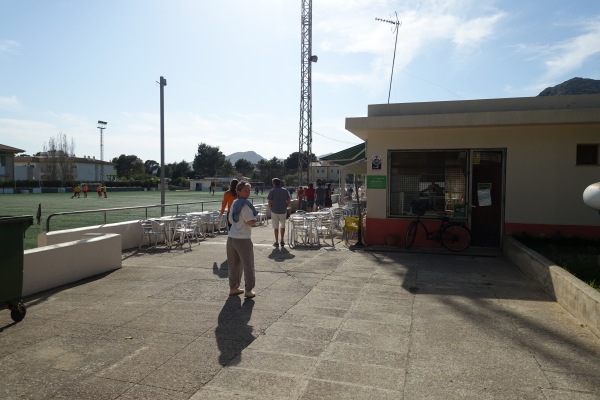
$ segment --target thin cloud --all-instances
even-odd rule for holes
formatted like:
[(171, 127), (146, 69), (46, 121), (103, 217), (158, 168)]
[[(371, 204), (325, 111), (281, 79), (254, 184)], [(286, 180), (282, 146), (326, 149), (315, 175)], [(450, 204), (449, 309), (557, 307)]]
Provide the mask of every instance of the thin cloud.
[(583, 34), (549, 47), (548, 52), (551, 55), (545, 63), (547, 70), (545, 77), (548, 79), (563, 76), (581, 67), (586, 61), (600, 53), (600, 16), (591, 21), (584, 23), (582, 27)]
[(503, 12), (498, 12), (493, 15), (475, 18), (470, 20), (457, 21), (456, 27), (452, 41), (457, 46), (458, 50), (464, 50), (479, 47), (484, 41), (492, 36), (495, 31), (494, 29), (497, 25), (507, 14)]
[(0, 97), (0, 109), (6, 110), (10, 110), (18, 107), (21, 105), (18, 99), (15, 95), (11, 95), (13, 96), (5, 97)]
[(16, 41), (14, 40), (10, 40), (4, 39), (6, 40), (0, 40), (0, 53), (17, 53), (18, 48), (20, 48), (20, 44)]
[(541, 68), (545, 70), (540, 78), (528, 85), (526, 89), (531, 92), (538, 92), (548, 87), (555, 86), (558, 80), (568, 77), (574, 71), (578, 70), (591, 59), (600, 55), (600, 16), (595, 18), (578, 23), (581, 34), (560, 42), (541, 45), (518, 44), (516, 48), (518, 51), (529, 55), (529, 60), (540, 63)]
[[(412, 8), (399, 10), (398, 18), (401, 23), (398, 33), (395, 66), (395, 70), (407, 68), (432, 46), (447, 43), (455, 49), (455, 62), (459, 63), (481, 48), (487, 41), (493, 38), (502, 20), (506, 17), (507, 13), (479, 2), (465, 1), (422, 1)], [(329, 53), (344, 56), (353, 55), (362, 57), (370, 66), (369, 73), (335, 73), (313, 72), (313, 80), (329, 84), (341, 84), (372, 88), (386, 86), (381, 83), (389, 78), (389, 71), (395, 44), (394, 26), (381, 21), (376, 21), (375, 17), (394, 20), (395, 14), (383, 13), (368, 20), (364, 20), (364, 12), (355, 4), (355, 13), (351, 10), (342, 17), (332, 14), (317, 23), (313, 32), (315, 54), (323, 53), (324, 58)], [(385, 10), (391, 9), (392, 2), (381, 2), (390, 7)], [(327, 3), (337, 5), (339, 2), (333, 0)], [(320, 36), (328, 39), (319, 40)]]

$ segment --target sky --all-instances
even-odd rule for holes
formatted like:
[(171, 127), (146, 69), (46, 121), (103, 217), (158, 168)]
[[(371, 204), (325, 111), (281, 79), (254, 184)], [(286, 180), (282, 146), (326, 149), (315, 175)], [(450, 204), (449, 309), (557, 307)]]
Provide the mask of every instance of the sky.
[[(252, 150), (269, 160), (274, 157), (284, 159), (299, 149), (301, 84), (301, 0), (0, 0), (0, 143), (21, 149), (31, 155), (42, 150), (49, 140), (63, 133), (74, 145), (75, 155), (101, 158), (99, 120), (108, 122), (103, 132), (103, 159), (109, 161), (122, 154), (160, 162), (160, 77), (164, 76), (164, 151), (166, 163), (193, 161), (200, 142), (220, 149), (225, 155)], [(363, 142), (345, 129), (345, 118), (367, 116), (368, 105), (391, 103), (447, 101), (536, 96), (544, 89), (575, 77), (600, 79), (600, 0), (557, 0), (312, 0), (312, 53), (319, 58), (312, 66), (312, 152), (319, 157)], [(394, 25), (374, 19), (396, 20), (400, 22), (396, 47)]]

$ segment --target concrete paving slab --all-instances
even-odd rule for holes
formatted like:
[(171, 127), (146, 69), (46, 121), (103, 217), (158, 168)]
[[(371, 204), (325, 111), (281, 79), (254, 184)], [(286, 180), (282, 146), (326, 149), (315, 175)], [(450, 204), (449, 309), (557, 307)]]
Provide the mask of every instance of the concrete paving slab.
[(310, 380), (304, 392), (299, 398), (302, 400), (337, 400), (341, 399), (356, 400), (369, 400), (373, 399), (386, 400), (395, 400), (404, 398), (402, 391), (394, 391), (346, 383), (316, 380)]
[(405, 370), (392, 368), (369, 364), (362, 363), (353, 363), (344, 361), (330, 360), (321, 360), (318, 364), (313, 374), (314, 378), (322, 380), (334, 382), (356, 384), (361, 386), (398, 391), (404, 387)]
[(373, 365), (397, 369), (405, 368), (406, 364), (407, 353), (406, 349), (390, 349), (382, 350), (371, 347), (358, 346), (353, 344), (335, 342), (330, 345), (322, 355), (323, 359), (349, 362), (357, 364)]
[(260, 335), (247, 349), (261, 351), (265, 352), (268, 351), (280, 354), (286, 354), (299, 355), (309, 357), (317, 357), (323, 353), (331, 343), (328, 341), (319, 341), (313, 340), (309, 341), (300, 339), (294, 339), (282, 336), (268, 335)]
[(222, 391), (232, 398), (236, 396), (244, 397), (247, 395), (265, 399), (294, 399), (299, 398), (305, 387), (308, 381), (306, 378), (299, 376), (279, 374), (261, 371), (249, 370), (233, 367), (228, 367), (220, 371), (206, 386), (208, 389), (217, 389)]

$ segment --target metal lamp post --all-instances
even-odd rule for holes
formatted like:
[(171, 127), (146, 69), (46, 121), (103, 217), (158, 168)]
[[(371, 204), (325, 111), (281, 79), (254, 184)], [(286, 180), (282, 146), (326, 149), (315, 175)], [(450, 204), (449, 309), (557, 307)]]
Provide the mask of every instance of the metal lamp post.
[(161, 157), (160, 179), (161, 187), (161, 216), (164, 216), (165, 208), (165, 187), (164, 189), (165, 181), (165, 176), (164, 153), (164, 88), (167, 84), (166, 79), (161, 75), (159, 85), (160, 83), (160, 135)]
[(100, 179), (101, 183), (104, 183), (104, 164), (103, 166), (104, 159), (104, 155), (103, 134), (103, 130), (106, 129), (107, 122), (98, 120), (100, 121), (97, 122), (97, 127), (100, 131)]

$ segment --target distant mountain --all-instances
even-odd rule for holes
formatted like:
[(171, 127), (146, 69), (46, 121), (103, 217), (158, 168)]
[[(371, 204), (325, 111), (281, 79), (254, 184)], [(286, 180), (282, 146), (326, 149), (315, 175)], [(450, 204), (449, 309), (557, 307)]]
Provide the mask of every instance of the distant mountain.
[(589, 94), (600, 94), (600, 80), (575, 77), (553, 87), (549, 87), (543, 90), (538, 96), (553, 96), (566, 95)]
[(261, 159), (266, 159), (253, 151), (248, 151), (246, 152), (239, 152), (233, 153), (225, 157), (228, 160), (233, 164), (240, 159), (244, 159), (253, 163), (254, 164), (258, 163)]

